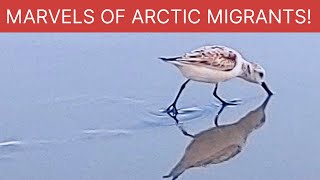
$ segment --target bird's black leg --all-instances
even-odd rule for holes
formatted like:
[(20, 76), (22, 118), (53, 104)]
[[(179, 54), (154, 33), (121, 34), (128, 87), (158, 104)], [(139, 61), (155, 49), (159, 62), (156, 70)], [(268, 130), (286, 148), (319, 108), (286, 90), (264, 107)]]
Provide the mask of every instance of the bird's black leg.
[(237, 103), (234, 103), (238, 101), (227, 102), (218, 96), (217, 91), (218, 87), (218, 83), (216, 83), (216, 85), (214, 89), (213, 95), (221, 102), (223, 106), (233, 105), (237, 105)]
[(190, 137), (192, 137), (193, 139), (194, 135), (190, 134), (183, 128), (181, 124), (179, 126), (179, 120), (177, 119), (177, 115), (172, 115), (168, 113), (170, 117), (174, 119), (176, 123), (176, 124), (180, 130), (183, 134), (184, 135)]
[(168, 111), (168, 115), (175, 120), (176, 124), (179, 124), (179, 120), (177, 118), (177, 114), (170, 114)]
[(218, 127), (219, 126), (218, 121), (220, 115), (226, 106), (227, 105), (222, 105), (215, 118), (214, 121), (215, 126)]
[(189, 133), (180, 125), (178, 125), (179, 130), (180, 129), (183, 134), (184, 135), (189, 137), (194, 138), (194, 135), (193, 135)]
[(181, 93), (185, 87), (186, 85), (190, 80), (191, 79), (189, 79), (185, 81), (180, 88), (180, 89), (174, 101), (167, 109), (167, 113), (172, 113), (173, 116), (175, 116), (179, 113), (178, 112), (176, 108), (176, 104), (178, 100)]

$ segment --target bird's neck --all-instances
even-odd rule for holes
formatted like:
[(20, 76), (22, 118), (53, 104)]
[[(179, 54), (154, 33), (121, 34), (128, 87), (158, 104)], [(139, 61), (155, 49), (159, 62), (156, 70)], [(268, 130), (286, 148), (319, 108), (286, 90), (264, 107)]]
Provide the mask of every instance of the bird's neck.
[(240, 75), (240, 77), (246, 80), (250, 80), (251, 75), (252, 77), (253, 72), (253, 68), (251, 63), (246, 61), (244, 61), (241, 66), (242, 72)]
[(265, 118), (265, 117), (264, 113), (262, 109), (257, 110), (259, 111), (253, 111), (249, 112), (246, 116), (239, 121), (238, 120), (237, 124), (244, 132), (248, 134), (250, 133), (257, 128), (261, 126), (264, 122), (263, 118)]

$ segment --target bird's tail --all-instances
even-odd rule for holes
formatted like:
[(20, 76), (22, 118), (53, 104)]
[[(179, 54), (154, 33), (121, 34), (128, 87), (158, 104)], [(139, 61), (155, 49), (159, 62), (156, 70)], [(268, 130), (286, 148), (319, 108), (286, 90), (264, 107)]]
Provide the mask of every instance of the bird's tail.
[(172, 180), (176, 180), (186, 169), (179, 164), (177, 166), (173, 168), (171, 172), (167, 175), (164, 175), (163, 178), (168, 178), (172, 177)]
[(184, 172), (180, 172), (177, 174), (171, 174), (171, 173), (167, 175), (163, 176), (163, 178), (168, 178), (172, 177), (172, 179), (170, 180), (175, 180)]
[(168, 61), (175, 61), (180, 58), (182, 57), (172, 57), (168, 58), (160, 57), (158, 58), (160, 59), (167, 62)]

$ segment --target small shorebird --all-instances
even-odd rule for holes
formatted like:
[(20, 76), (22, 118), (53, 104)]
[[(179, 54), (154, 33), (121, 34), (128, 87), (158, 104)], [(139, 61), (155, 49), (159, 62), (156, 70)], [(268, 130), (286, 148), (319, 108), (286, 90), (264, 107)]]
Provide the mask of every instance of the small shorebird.
[(264, 79), (265, 77), (265, 70), (259, 65), (255, 63), (245, 60), (240, 53), (235, 50), (225, 46), (217, 45), (212, 46), (204, 46), (187, 53), (181, 56), (168, 58), (160, 57), (160, 59), (164, 61), (172, 64), (176, 66), (187, 80), (183, 83), (175, 99), (171, 105), (167, 108), (167, 112), (171, 112), (175, 115), (178, 113), (176, 108), (176, 104), (181, 93), (185, 87), (187, 83), (191, 80), (196, 81), (215, 84), (213, 94), (224, 106), (229, 105), (236, 105), (235, 101), (227, 102), (217, 95), (218, 83), (226, 81), (233, 78), (238, 77), (250, 82), (260, 84), (266, 91), (269, 95), (273, 94), (266, 84)]
[(176, 179), (185, 171), (192, 168), (208, 166), (212, 164), (218, 164), (230, 160), (243, 150), (245, 146), (247, 140), (250, 133), (259, 128), (265, 123), (266, 119), (265, 109), (269, 101), (271, 96), (268, 96), (260, 106), (253, 110), (249, 112), (237, 122), (231, 124), (210, 128), (199, 133), (195, 135), (191, 135), (184, 131), (185, 135), (193, 137), (193, 139), (190, 143), (186, 148), (184, 154), (180, 160), (168, 175), (163, 176), (164, 178), (168, 178), (172, 177), (172, 180)]

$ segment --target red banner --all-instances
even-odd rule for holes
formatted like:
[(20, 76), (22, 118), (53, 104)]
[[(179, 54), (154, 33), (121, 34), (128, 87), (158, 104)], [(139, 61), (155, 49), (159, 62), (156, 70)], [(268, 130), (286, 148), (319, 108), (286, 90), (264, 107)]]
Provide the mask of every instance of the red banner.
[(3, 0), (0, 4), (0, 32), (320, 32), (320, 4), (318, 0), (279, 0), (275, 1), (261, 0), (199, 0), (195, 1), (187, 0), (182, 1), (164, 0), (111, 0), (107, 1), (97, 0), (57, 1), (39, 0)]

